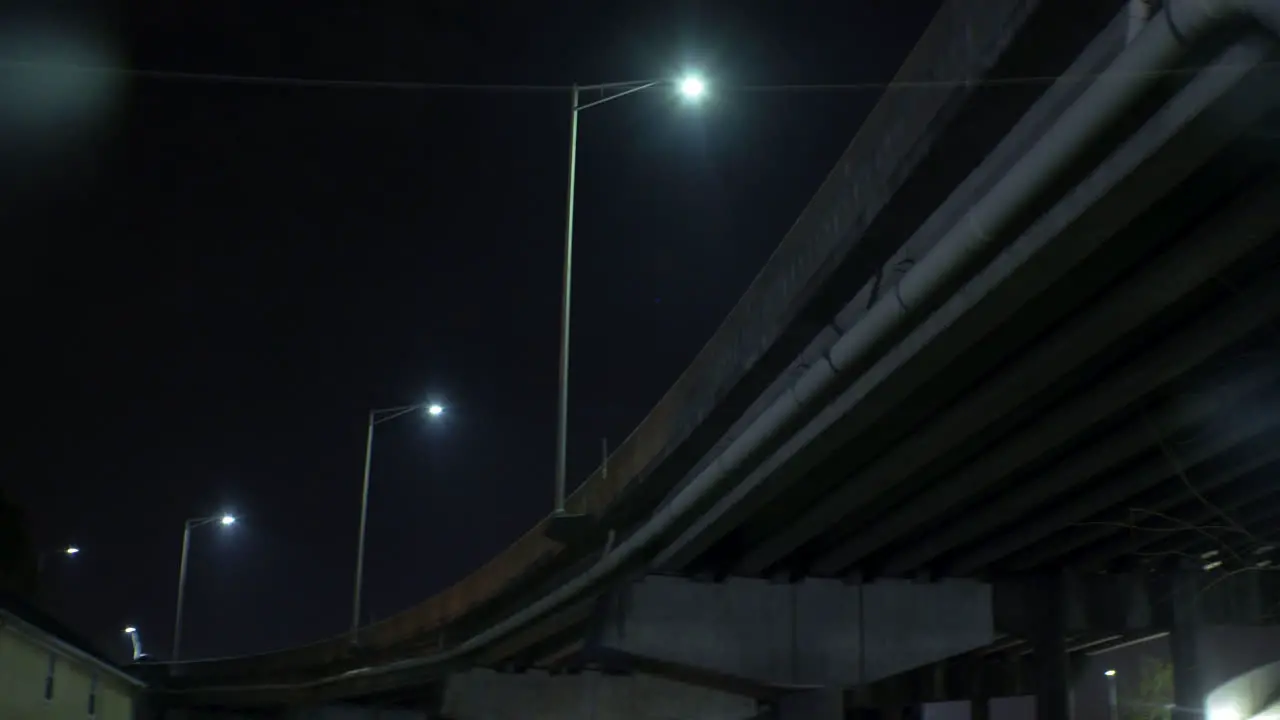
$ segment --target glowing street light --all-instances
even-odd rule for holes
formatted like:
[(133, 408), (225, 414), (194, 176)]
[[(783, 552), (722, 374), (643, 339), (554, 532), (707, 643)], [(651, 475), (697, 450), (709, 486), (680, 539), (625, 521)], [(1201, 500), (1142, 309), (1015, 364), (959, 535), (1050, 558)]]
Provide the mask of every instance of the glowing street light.
[(1110, 720), (1118, 720), (1119, 716), (1118, 709), (1118, 699), (1116, 669), (1108, 669), (1103, 672), (1107, 679), (1108, 689), (1109, 716)]
[(42, 575), (44, 571), (47, 559), (52, 554), (63, 555), (69, 557), (74, 557), (80, 553), (80, 548), (73, 544), (56, 549), (50, 549), (39, 552), (36, 556), (36, 567), (37, 575)]
[(189, 548), (192, 529), (215, 523), (227, 528), (236, 522), (235, 516), (226, 512), (220, 515), (192, 518), (185, 521), (180, 562), (171, 660), (178, 661), (179, 655), (184, 605), (184, 598), (187, 573)]
[(689, 75), (682, 79), (679, 84), (679, 88), (680, 92), (685, 98), (693, 100), (700, 99), (704, 94), (706, 89), (705, 83), (699, 76), (693, 75)]
[[(674, 87), (686, 100), (697, 100), (706, 93), (706, 83), (699, 75), (690, 74), (678, 79), (607, 83), (590, 85), (573, 85), (571, 92), (571, 111), (566, 214), (560, 325), (561, 333), (558, 385), (554, 511), (556, 515), (564, 515), (567, 446), (568, 382), (569, 363), (573, 241), (578, 127), (578, 119), (581, 112), (628, 95), (658, 87)], [(603, 97), (586, 102), (580, 102), (580, 91), (601, 91)]]
[(351, 632), (351, 643), (358, 643), (358, 631), (361, 608), (363, 567), (370, 484), (370, 477), (374, 431), (377, 425), (417, 411), (424, 411), (430, 418), (438, 418), (445, 413), (445, 406), (437, 402), (425, 402), (412, 405), (370, 410), (368, 414), (365, 457), (356, 565), (353, 592), (353, 602)]
[(127, 626), (124, 630), (124, 634), (128, 635), (131, 641), (133, 650), (133, 660), (137, 662), (143, 655), (142, 647), (136, 626)]

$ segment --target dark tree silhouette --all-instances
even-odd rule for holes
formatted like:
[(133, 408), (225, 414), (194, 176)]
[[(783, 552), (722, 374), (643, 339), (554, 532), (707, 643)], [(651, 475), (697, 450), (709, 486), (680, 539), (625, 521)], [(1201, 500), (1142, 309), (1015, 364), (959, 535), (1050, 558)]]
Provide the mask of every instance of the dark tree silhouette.
[(0, 591), (30, 598), (35, 596), (38, 585), (37, 555), (32, 543), (24, 512), (0, 492)]

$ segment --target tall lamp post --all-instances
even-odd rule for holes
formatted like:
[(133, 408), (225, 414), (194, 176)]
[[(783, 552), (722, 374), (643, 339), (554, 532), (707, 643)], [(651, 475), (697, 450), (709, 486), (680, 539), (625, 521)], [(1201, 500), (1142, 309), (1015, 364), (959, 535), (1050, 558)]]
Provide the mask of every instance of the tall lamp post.
[(192, 529), (206, 525), (217, 523), (224, 527), (228, 527), (236, 523), (236, 518), (228, 514), (189, 519), (185, 520), (178, 583), (171, 660), (179, 660), (179, 655), (184, 605), (184, 597), (188, 563), (188, 557), (191, 534)]
[(140, 639), (137, 628), (133, 626), (128, 626), (124, 629), (124, 633), (130, 638), (132, 645), (132, 659), (136, 661), (140, 660), (144, 655)]
[[(565, 503), (568, 405), (568, 375), (570, 351), (570, 327), (574, 215), (578, 126), (578, 117), (581, 112), (628, 95), (658, 87), (674, 87), (685, 99), (694, 100), (701, 98), (705, 92), (705, 84), (702, 79), (691, 75), (678, 80), (655, 80), (584, 85), (573, 85), (571, 93), (571, 111), (567, 202), (565, 229), (560, 348), (558, 383), (557, 440), (555, 474), (555, 514), (563, 516)], [(604, 96), (587, 102), (579, 101), (581, 91), (600, 91)]]
[(1110, 720), (1118, 720), (1118, 699), (1116, 670), (1109, 669), (1104, 672), (1104, 676), (1107, 678), (1108, 688), (1109, 716)]
[(397, 407), (370, 410), (368, 414), (366, 449), (363, 476), (361, 506), (356, 566), (353, 593), (353, 604), (351, 630), (351, 642), (357, 645), (361, 608), (363, 567), (370, 483), (370, 476), (374, 430), (377, 425), (381, 424), (419, 410), (424, 411), (429, 417), (436, 418), (444, 415), (445, 409), (440, 403), (429, 402)]

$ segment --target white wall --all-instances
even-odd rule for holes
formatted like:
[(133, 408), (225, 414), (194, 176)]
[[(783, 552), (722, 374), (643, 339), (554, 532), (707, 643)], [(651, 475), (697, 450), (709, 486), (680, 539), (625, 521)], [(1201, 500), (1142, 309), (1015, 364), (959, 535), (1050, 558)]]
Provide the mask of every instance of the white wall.
[[(95, 668), (78, 659), (51, 651), (33, 640), (6, 627), (0, 626), (0, 720), (133, 720), (133, 703), (129, 686), (114, 677), (98, 675), (94, 715), (89, 715), (89, 698)], [(51, 696), (46, 699), (46, 683), (51, 655), (53, 659), (53, 679)]]

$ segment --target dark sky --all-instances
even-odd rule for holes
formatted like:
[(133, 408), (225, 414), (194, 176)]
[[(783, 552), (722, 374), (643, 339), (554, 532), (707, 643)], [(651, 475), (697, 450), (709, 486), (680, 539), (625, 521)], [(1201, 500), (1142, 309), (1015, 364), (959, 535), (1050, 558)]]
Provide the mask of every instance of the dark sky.
[(625, 2), (201, 3), (133, 2), (131, 14), (91, 14), (83, 4), (44, 3), (0, 20), (0, 163), (11, 428), (2, 485), (26, 506), (41, 545), (80, 544), (81, 556), (49, 567), (55, 605), (78, 629), (123, 653), (122, 625), (137, 624), (150, 651), (168, 655), (183, 519), (231, 510), (244, 518), (229, 530), (205, 526), (194, 536), (183, 647), (187, 657), (250, 653), (315, 640), (343, 631), (349, 620), (366, 411), (438, 396), (451, 406), (443, 423), (407, 417), (380, 427), (375, 445), (365, 595), (367, 613), (385, 618), (461, 578), (530, 527), (551, 506), (558, 320), (569, 102), (564, 92), (452, 92), (252, 85), (59, 70), (59, 63), (179, 72), (326, 78), (563, 85), (703, 72), (712, 86), (709, 102), (689, 108), (659, 90), (583, 113), (580, 146), (569, 478), (574, 485), (598, 463), (601, 436), (616, 444), (637, 424), (717, 327), (849, 142), (878, 92), (744, 91), (738, 85), (888, 81), (930, 17), (938, 0), (785, 3)]

